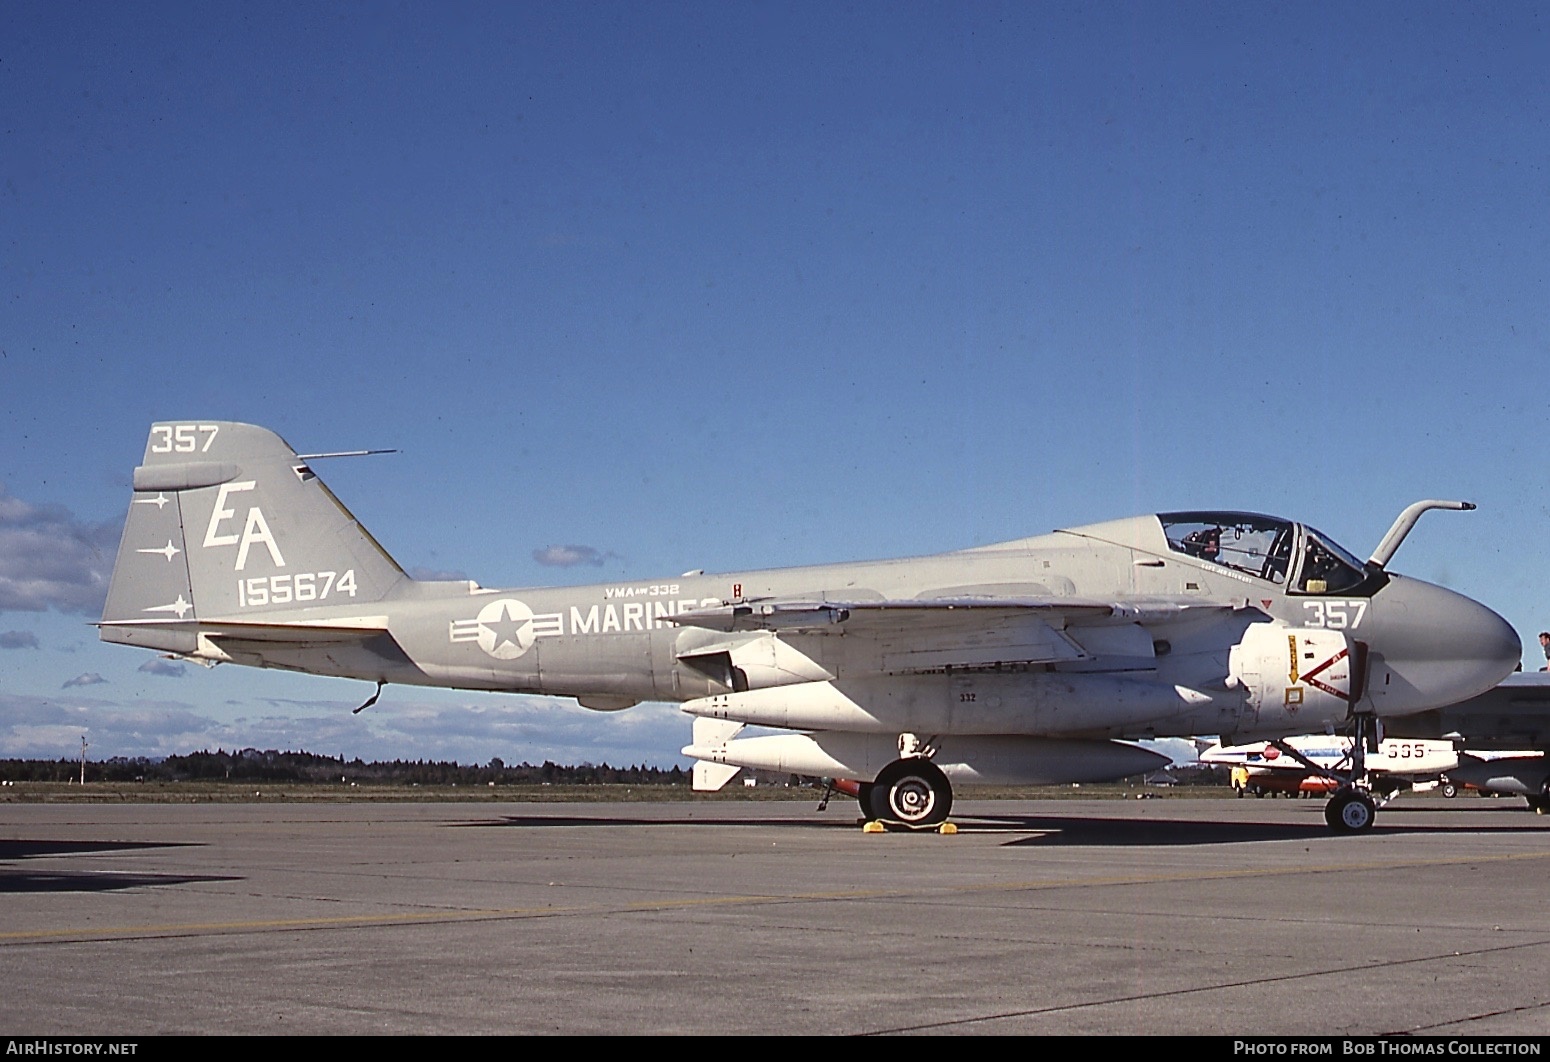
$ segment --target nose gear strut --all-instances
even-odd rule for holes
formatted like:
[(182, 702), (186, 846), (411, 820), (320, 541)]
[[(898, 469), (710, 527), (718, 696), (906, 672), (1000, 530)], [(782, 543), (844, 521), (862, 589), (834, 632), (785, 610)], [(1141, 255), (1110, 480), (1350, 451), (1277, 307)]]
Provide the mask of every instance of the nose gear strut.
[(1381, 722), (1371, 712), (1353, 713), (1354, 734), (1349, 767), (1345, 772), (1320, 766), (1281, 739), (1268, 743), (1312, 773), (1335, 782), (1338, 787), (1324, 807), (1325, 823), (1336, 833), (1360, 833), (1372, 828), (1377, 809), (1387, 802), (1387, 797), (1375, 797), (1365, 762), (1367, 752), (1376, 752), (1382, 737)]

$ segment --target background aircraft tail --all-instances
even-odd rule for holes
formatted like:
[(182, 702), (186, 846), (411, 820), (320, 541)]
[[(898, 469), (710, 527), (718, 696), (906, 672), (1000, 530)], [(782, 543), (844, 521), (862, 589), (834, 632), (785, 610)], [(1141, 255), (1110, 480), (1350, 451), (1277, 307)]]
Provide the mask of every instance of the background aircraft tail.
[(159, 422), (151, 427), (143, 463), (134, 471), (134, 490), (103, 616), (102, 636), (106, 640), (184, 649), (182, 637), (174, 644), (155, 634), (213, 618), (260, 623), (327, 606), (368, 604), (389, 596), (409, 578), (288, 444), (270, 430), (239, 422)]

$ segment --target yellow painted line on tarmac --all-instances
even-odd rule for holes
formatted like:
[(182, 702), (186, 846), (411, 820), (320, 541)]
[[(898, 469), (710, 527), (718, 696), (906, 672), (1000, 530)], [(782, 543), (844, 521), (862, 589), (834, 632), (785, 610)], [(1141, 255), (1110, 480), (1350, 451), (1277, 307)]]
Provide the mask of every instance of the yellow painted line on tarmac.
[(156, 923), (95, 927), (68, 927), (40, 930), (0, 931), (0, 945), (56, 941), (97, 941), (109, 939), (363, 927), (383, 927), (563, 916), (642, 913), (728, 906), (914, 898), (989, 893), (1214, 881), (1332, 873), (1366, 872), (1407, 868), (1492, 864), (1550, 859), (1549, 851), (1496, 855), (1292, 865), (1269, 868), (1241, 868), (1040, 879), (907, 888), (854, 889), (690, 897), (607, 904), (539, 906), (458, 910), (450, 909), (343, 916)]

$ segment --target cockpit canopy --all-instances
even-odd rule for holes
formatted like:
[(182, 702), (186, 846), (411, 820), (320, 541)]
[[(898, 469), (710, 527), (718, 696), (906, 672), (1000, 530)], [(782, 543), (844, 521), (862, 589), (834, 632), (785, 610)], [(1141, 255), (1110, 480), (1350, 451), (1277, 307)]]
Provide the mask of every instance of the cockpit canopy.
[(1227, 512), (1180, 512), (1159, 514), (1166, 540), (1172, 550), (1276, 584), (1295, 594), (1320, 595), (1329, 594), (1366, 595), (1374, 592), (1385, 582), (1380, 571), (1371, 571), (1359, 560), (1322, 533), (1310, 527), (1262, 514)]

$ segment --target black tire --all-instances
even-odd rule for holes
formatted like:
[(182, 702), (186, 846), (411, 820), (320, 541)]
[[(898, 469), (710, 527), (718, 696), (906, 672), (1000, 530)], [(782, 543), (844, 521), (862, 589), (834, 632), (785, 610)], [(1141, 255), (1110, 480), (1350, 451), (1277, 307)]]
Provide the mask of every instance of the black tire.
[(870, 794), (871, 818), (911, 828), (930, 828), (945, 822), (950, 812), (953, 799), (951, 785), (941, 770), (928, 760), (918, 757), (910, 757), (893, 762), (885, 767), (872, 785)]
[(861, 782), (856, 798), (864, 818), (870, 821), (875, 817), (872, 804), (872, 798), (874, 787), (873, 783)]
[(1537, 797), (1533, 796), (1526, 797), (1529, 808), (1537, 814), (1542, 815), (1550, 814), (1550, 777), (1541, 784), (1541, 792)]
[(1324, 811), (1326, 822), (1331, 829), (1338, 833), (1361, 833), (1370, 829), (1375, 819), (1377, 805), (1364, 793), (1350, 788), (1338, 790), (1326, 805)]
[(1456, 785), (1450, 782), (1444, 782), (1440, 788), (1441, 795), (1446, 798), (1454, 798), (1457, 794), (1457, 789)]

